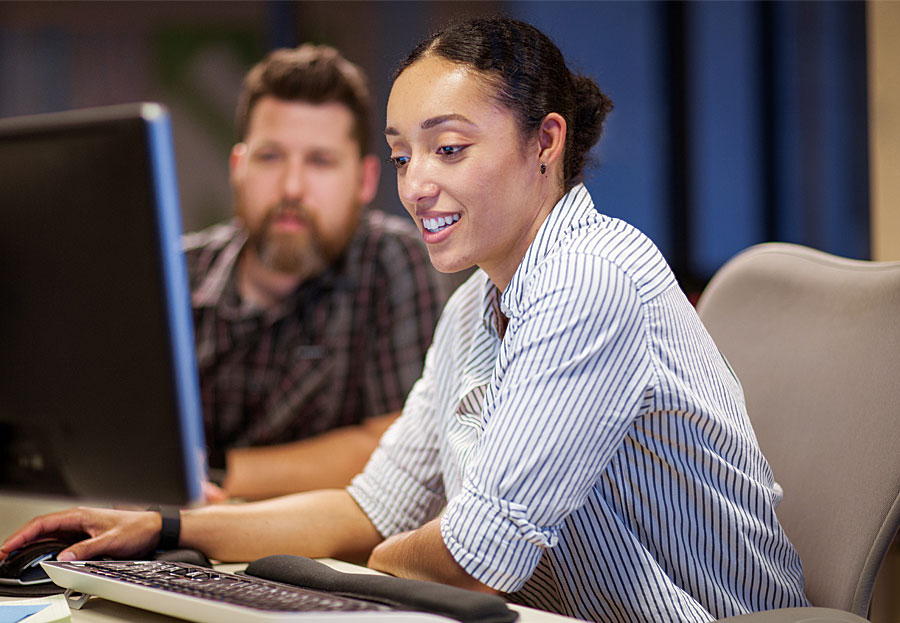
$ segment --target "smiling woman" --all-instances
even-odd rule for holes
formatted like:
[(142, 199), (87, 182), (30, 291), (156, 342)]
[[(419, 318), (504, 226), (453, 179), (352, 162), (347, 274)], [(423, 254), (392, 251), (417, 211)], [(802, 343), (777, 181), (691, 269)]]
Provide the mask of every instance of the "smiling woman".
[(402, 417), (386, 434), (364, 473), (348, 489), (385, 540), (372, 551), (370, 566), (398, 575), (436, 579), (505, 593), (514, 601), (594, 621), (700, 621), (779, 606), (806, 604), (799, 561), (774, 514), (780, 494), (747, 420), (741, 390), (653, 242), (625, 223), (599, 214), (580, 179), (587, 151), (598, 139), (611, 103), (591, 79), (571, 74), (555, 44), (530, 25), (507, 19), (478, 19), (449, 26), (420, 44), (400, 66), (388, 101), (386, 133), (402, 203), (416, 222), (435, 266), (444, 272), (479, 267), (445, 307), (424, 372), (407, 401)]
[[(398, 170), (398, 190), (402, 203), (420, 227), (434, 264), (440, 271), (455, 272), (478, 264), (501, 290), (505, 287), (545, 218), (563, 194), (579, 180), (587, 151), (599, 139), (602, 123), (612, 104), (590, 79), (571, 75), (555, 45), (549, 50), (529, 50), (523, 45), (517, 56), (491, 58), (497, 49), (479, 45), (467, 34), (450, 30), (425, 42), (410, 54), (399, 70), (388, 103), (386, 137), (392, 152), (390, 160)], [(541, 71), (531, 75), (521, 71), (521, 62)], [(516, 81), (504, 82), (510, 73), (517, 72)], [(576, 93), (583, 108), (576, 108)]]

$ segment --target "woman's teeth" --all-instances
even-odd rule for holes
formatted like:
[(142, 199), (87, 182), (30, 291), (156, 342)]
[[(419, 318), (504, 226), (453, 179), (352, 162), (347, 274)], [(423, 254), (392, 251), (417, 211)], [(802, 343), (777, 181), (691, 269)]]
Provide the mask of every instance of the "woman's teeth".
[(459, 220), (460, 216), (459, 214), (454, 214), (449, 216), (430, 218), (423, 219), (423, 225), (425, 229), (432, 233), (435, 233), (454, 223)]

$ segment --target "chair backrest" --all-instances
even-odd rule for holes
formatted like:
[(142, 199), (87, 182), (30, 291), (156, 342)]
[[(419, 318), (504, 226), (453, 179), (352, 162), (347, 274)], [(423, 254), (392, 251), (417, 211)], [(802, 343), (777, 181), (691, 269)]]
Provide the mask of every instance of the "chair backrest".
[(726, 263), (711, 280), (697, 304), (700, 316), (744, 387), (748, 412), (761, 447), (785, 493), (776, 512), (804, 565), (807, 595), (814, 606), (838, 608), (866, 617), (876, 576), (900, 523), (900, 262), (873, 262), (845, 259), (793, 244), (767, 243), (749, 248)]

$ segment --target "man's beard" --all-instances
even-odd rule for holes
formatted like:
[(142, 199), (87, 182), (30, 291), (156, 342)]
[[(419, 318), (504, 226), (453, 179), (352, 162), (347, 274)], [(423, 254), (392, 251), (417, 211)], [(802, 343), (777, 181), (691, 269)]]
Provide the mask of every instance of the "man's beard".
[[(269, 210), (259, 227), (248, 233), (248, 241), (264, 266), (276, 272), (299, 276), (305, 279), (322, 273), (328, 267), (329, 261), (317, 229), (315, 221), (309, 217), (303, 207), (295, 203), (282, 202)], [(285, 213), (291, 213), (307, 226), (299, 232), (279, 232), (274, 229), (273, 222)]]

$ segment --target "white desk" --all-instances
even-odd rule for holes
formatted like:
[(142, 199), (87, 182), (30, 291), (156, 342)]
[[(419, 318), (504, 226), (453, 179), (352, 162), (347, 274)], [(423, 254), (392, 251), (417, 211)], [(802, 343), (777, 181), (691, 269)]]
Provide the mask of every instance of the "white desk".
[[(99, 598), (91, 598), (82, 609), (72, 611), (72, 623), (177, 623), (181, 620), (109, 601)], [(54, 502), (30, 500), (0, 495), (0, 541), (33, 516), (65, 508), (72, 505)], [(520, 613), (520, 623), (554, 623), (571, 622), (576, 620), (567, 617), (510, 604), (511, 608)], [(324, 562), (341, 571), (360, 573), (378, 573), (367, 568), (340, 561), (325, 559)], [(233, 572), (241, 569), (246, 565), (238, 564), (216, 565), (219, 570)], [(0, 597), (3, 602), (12, 598)]]

